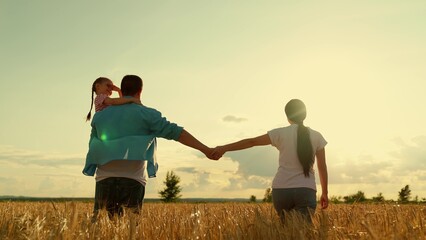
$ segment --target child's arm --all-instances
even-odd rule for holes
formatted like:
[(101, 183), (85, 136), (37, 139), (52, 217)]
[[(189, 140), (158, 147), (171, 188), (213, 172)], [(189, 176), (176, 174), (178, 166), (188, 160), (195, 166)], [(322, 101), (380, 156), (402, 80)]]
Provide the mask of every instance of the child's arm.
[(134, 98), (108, 98), (110, 97), (106, 98), (105, 97), (104, 104), (109, 105), (121, 105), (129, 103), (132, 103), (141, 104), (141, 103), (140, 99)]
[(118, 92), (120, 98), (122, 98), (122, 94), (121, 89), (114, 85), (112, 86), (112, 90)]
[(109, 97), (104, 100), (104, 103), (108, 105), (121, 105), (129, 103), (132, 103), (141, 104), (141, 103), (140, 99), (134, 98), (123, 98), (122, 96), (122, 92), (120, 88), (114, 85), (112, 86), (112, 90), (117, 92), (119, 94), (119, 98), (109, 98)]

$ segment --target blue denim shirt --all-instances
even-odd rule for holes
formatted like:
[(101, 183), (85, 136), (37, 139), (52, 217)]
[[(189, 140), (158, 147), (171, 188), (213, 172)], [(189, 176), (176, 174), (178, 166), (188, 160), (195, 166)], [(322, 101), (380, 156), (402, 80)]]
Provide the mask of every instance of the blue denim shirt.
[(87, 154), (85, 166), (82, 173), (89, 176), (94, 176), (97, 166), (105, 164), (113, 160), (137, 160), (148, 161), (147, 166), (147, 170), (149, 178), (155, 177), (158, 169), (158, 164), (156, 160), (156, 137), (159, 137), (171, 140), (178, 140), (183, 128), (174, 123), (170, 122), (157, 110), (136, 104), (127, 104), (123, 105), (111, 106), (95, 114), (91, 123), (92, 129), (89, 142), (89, 150)]

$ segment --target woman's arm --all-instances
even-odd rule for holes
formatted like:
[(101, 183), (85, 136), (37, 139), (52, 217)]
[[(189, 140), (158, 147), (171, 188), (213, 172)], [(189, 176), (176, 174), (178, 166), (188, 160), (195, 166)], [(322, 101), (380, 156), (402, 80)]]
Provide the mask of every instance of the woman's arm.
[(328, 174), (327, 170), (325, 153), (325, 149), (322, 149), (316, 152), (316, 156), (318, 171), (321, 185), (322, 193), (320, 200), (321, 205), (322, 209), (324, 209), (328, 207)]
[(225, 152), (229, 151), (233, 151), (245, 149), (250, 148), (256, 146), (260, 146), (272, 144), (268, 134), (263, 135), (257, 137), (244, 139), (236, 142), (221, 146), (216, 147), (214, 151), (213, 152), (213, 156), (216, 157), (221, 157)]

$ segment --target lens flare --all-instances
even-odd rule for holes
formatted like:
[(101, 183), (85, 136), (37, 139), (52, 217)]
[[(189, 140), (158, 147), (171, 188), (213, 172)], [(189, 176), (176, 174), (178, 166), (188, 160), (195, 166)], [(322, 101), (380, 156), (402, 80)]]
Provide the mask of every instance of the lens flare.
[(107, 139), (107, 137), (105, 133), (104, 132), (101, 136), (101, 140), (104, 141), (108, 140)]

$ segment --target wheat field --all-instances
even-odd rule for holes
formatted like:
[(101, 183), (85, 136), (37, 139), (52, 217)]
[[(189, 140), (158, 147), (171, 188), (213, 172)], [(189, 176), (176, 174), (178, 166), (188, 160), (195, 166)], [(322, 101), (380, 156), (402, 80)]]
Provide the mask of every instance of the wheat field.
[(257, 239), (407, 239), (426, 239), (426, 205), (358, 204), (350, 205), (342, 204), (332, 205), (325, 211), (317, 210), (314, 216), (313, 225), (307, 225), (296, 215), (288, 216), (286, 224), (281, 223), (271, 204), (263, 203), (178, 203), (171, 204), (157, 203), (144, 203), (142, 215), (135, 215), (126, 211), (123, 217), (110, 220), (105, 212), (101, 212), (97, 220), (92, 223), (92, 210), (93, 204), (89, 202), (0, 202), (0, 239)]

